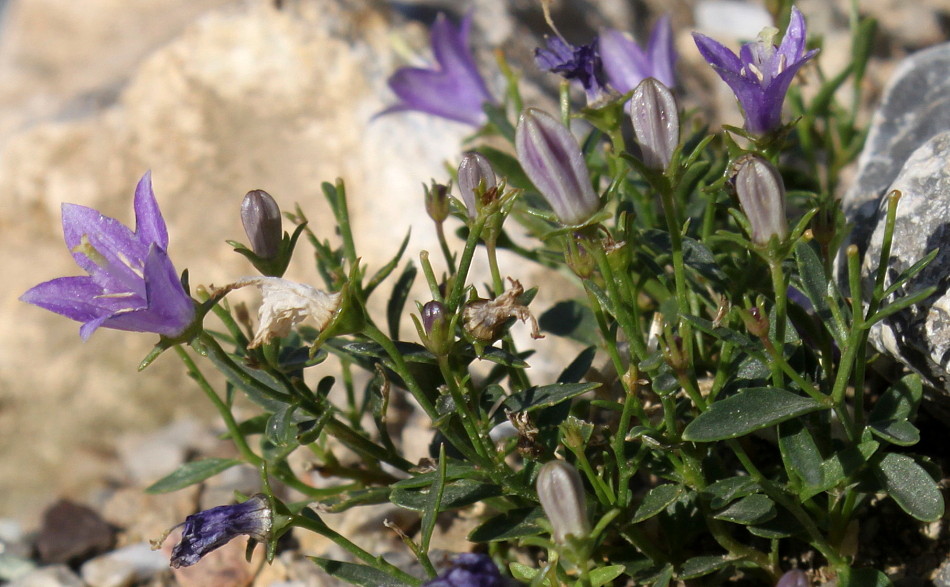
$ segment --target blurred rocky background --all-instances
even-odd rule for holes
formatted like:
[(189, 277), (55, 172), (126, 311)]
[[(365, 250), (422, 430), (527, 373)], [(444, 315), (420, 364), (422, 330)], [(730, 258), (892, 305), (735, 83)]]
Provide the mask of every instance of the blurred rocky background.
[[(178, 269), (189, 269), (192, 285), (228, 282), (253, 271), (223, 240), (244, 240), (237, 209), (246, 190), (268, 190), (286, 210), (299, 202), (317, 233), (332, 236), (334, 226), (320, 192), (321, 181), (346, 180), (359, 251), (368, 267), (377, 267), (386, 261), (412, 226), (408, 260), (439, 249), (422, 205), (422, 182), (447, 179), (445, 163), (456, 165), (469, 127), (413, 113), (371, 118), (392, 101), (385, 80), (396, 67), (429, 59), (427, 26), (441, 9), (455, 17), (474, 11), (473, 43), (484, 72), (494, 72), (492, 49), (500, 47), (525, 74), (525, 94), (536, 103), (551, 105), (556, 81), (539, 73), (531, 62), (532, 49), (547, 30), (537, 0), (410, 1), (358, 0), (83, 0), (0, 0), (0, 269), (0, 518), (27, 529), (38, 526), (44, 508), (63, 496), (80, 501), (131, 484), (140, 489), (194, 453), (215, 451), (211, 408), (169, 353), (140, 375), (135, 367), (155, 342), (151, 335), (102, 330), (82, 344), (76, 323), (16, 301), (20, 294), (40, 281), (79, 273), (63, 245), (58, 216), (61, 201), (89, 205), (125, 222), (132, 222), (131, 196), (137, 180), (148, 168), (171, 234), (170, 254)], [(657, 14), (671, 10), (680, 54), (680, 95), (685, 107), (698, 107), (711, 124), (742, 124), (729, 90), (700, 61), (688, 33), (697, 29), (719, 38), (752, 38), (770, 21), (761, 3), (706, 0), (560, 0), (553, 3), (553, 17), (569, 41), (586, 42), (604, 25), (629, 30), (643, 40)], [(863, 0), (858, 8), (880, 20), (879, 37), (865, 83), (868, 103), (861, 105), (865, 121), (896, 64), (906, 56), (947, 39), (950, 11), (945, 0)], [(834, 75), (848, 62), (848, 1), (801, 0), (812, 33), (823, 39), (822, 68)], [(558, 300), (553, 287), (538, 282), (536, 270), (503, 258), (501, 271), (542, 290), (532, 307), (538, 314)], [(534, 368), (556, 372), (572, 356), (558, 351), (548, 336)], [(289, 277), (315, 282), (307, 254), (299, 255)], [(156, 526), (180, 520), (171, 510)], [(501, 78), (488, 79), (499, 94)]]

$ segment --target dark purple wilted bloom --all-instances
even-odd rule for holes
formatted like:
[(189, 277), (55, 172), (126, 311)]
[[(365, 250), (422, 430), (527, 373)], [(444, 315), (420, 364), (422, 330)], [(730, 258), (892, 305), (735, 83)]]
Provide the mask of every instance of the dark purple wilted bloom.
[(776, 33), (775, 29), (765, 29), (756, 42), (742, 45), (739, 57), (719, 43), (699, 33), (693, 33), (694, 40), (703, 57), (734, 92), (744, 112), (746, 130), (755, 134), (763, 134), (780, 127), (782, 105), (791, 81), (802, 66), (817, 53), (817, 49), (805, 52), (806, 28), (803, 16), (796, 7), (792, 7), (789, 25), (781, 44), (777, 47), (771, 41)]
[(268, 538), (272, 525), (272, 513), (267, 495), (257, 494), (243, 503), (215, 507), (189, 516), (185, 519), (183, 535), (172, 551), (170, 563), (173, 568), (186, 567), (195, 564), (205, 555), (240, 535), (246, 535), (259, 542), (263, 542)]
[(599, 36), (599, 50), (608, 81), (613, 88), (622, 93), (626, 93), (634, 89), (646, 78), (655, 78), (669, 88), (675, 87), (675, 77), (674, 68), (677, 57), (674, 48), (671, 22), (668, 15), (664, 15), (654, 25), (646, 49), (642, 48), (624, 33), (615, 29), (605, 29)]
[(469, 553), (458, 554), (454, 560), (451, 568), (437, 577), (423, 584), (423, 587), (503, 587), (504, 583), (499, 571), (489, 556), (483, 554)]
[(482, 125), (486, 120), (482, 104), (495, 102), (478, 70), (468, 44), (468, 37), (472, 20), (470, 14), (464, 17), (457, 29), (441, 12), (432, 27), (431, 34), (432, 50), (438, 65), (430, 69), (413, 67), (401, 67), (389, 78), (388, 83), (393, 92), (398, 96), (399, 102), (383, 111), (379, 115), (408, 110), (414, 110), (477, 126)]
[(574, 225), (586, 220), (600, 208), (600, 201), (592, 186), (588, 170), (579, 145), (569, 129), (552, 116), (538, 109), (527, 108), (521, 116), (516, 131), (515, 143), (518, 160), (528, 177), (546, 199), (561, 222), (568, 225)]
[(583, 87), (589, 104), (595, 102), (607, 93), (607, 82), (596, 42), (585, 45), (573, 46), (557, 36), (546, 38), (547, 49), (535, 48), (535, 61), (540, 69), (557, 74), (570, 81), (579, 83)]
[(77, 264), (87, 272), (88, 276), (64, 277), (39, 284), (22, 295), (19, 299), (83, 323), (80, 329), (80, 337), (86, 341), (98, 327), (144, 332), (151, 332), (172, 337), (180, 335), (192, 321), (195, 315), (193, 302), (185, 292), (175, 269), (167, 255), (168, 237), (166, 227), (151, 187), (150, 173), (146, 173), (139, 182), (135, 194), (134, 204), (136, 227), (134, 233), (116, 220), (88, 207), (71, 204), (62, 204), (62, 222), (65, 241)]

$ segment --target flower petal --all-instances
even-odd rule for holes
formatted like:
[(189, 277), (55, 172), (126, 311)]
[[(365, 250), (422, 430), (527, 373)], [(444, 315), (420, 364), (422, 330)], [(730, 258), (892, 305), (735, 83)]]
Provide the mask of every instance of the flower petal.
[(695, 43), (703, 58), (711, 65), (715, 68), (733, 72), (737, 74), (742, 70), (742, 63), (739, 58), (730, 50), (716, 41), (706, 36), (699, 33), (693, 32), (692, 34)]
[(790, 20), (785, 34), (777, 52), (784, 56), (786, 67), (790, 67), (792, 64), (801, 59), (805, 46), (807, 35), (806, 25), (803, 15), (794, 5), (791, 10)]
[(80, 322), (86, 322), (94, 319), (102, 315), (101, 308), (94, 301), (102, 292), (101, 288), (91, 277), (85, 276), (63, 277), (42, 283), (30, 289), (19, 297), (20, 301), (29, 303)]
[[(97, 210), (84, 206), (66, 203), (61, 206), (64, 239), (76, 263), (87, 272), (94, 276), (104, 271), (105, 267), (116, 265), (128, 267), (116, 253), (120, 251), (130, 261), (135, 260), (144, 261), (147, 250), (130, 230), (116, 219), (103, 215)], [(134, 272), (128, 270), (129, 278), (134, 278)], [(85, 244), (93, 248), (88, 249)]]
[(389, 86), (400, 99), (401, 103), (387, 109), (382, 114), (403, 110), (417, 110), (445, 118), (478, 126), (484, 122), (485, 115), (481, 108), (484, 101), (480, 98), (477, 90), (466, 80), (451, 76), (443, 72), (419, 68), (402, 68), (394, 73), (389, 80)]
[(134, 206), (136, 222), (135, 235), (144, 243), (154, 243), (163, 249), (168, 249), (168, 237), (166, 225), (158, 205), (152, 188), (151, 177), (151, 172), (147, 171), (140, 180), (135, 190)]
[(644, 79), (650, 75), (650, 65), (646, 54), (636, 43), (621, 31), (614, 29), (605, 29), (599, 34), (598, 43), (602, 62), (610, 84), (619, 92), (624, 93), (631, 91)]
[(664, 14), (654, 25), (648, 43), (646, 51), (649, 61), (652, 65), (652, 76), (672, 90), (675, 86), (675, 64), (677, 57), (675, 50), (671, 20), (668, 14)]

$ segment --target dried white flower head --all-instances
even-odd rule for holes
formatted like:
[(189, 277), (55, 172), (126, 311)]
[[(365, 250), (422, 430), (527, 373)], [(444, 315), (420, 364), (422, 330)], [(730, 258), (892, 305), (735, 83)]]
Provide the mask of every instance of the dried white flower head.
[(259, 325), (256, 333), (248, 348), (255, 348), (276, 338), (287, 336), (292, 328), (308, 318), (312, 318), (317, 329), (322, 331), (327, 327), (340, 307), (342, 298), (341, 293), (327, 293), (314, 287), (280, 278), (260, 276), (244, 278), (236, 282), (214, 290), (214, 295), (221, 295), (249, 285), (256, 285), (262, 293), (262, 303), (259, 310)]
[(524, 289), (520, 282), (509, 277), (511, 288), (492, 300), (481, 299), (470, 302), (464, 307), (462, 316), (465, 330), (478, 340), (489, 342), (495, 340), (500, 336), (502, 327), (509, 318), (516, 318), (522, 322), (531, 324), (531, 337), (537, 339), (544, 337), (540, 334), (538, 322), (527, 307), (518, 302), (519, 297), (524, 293)]

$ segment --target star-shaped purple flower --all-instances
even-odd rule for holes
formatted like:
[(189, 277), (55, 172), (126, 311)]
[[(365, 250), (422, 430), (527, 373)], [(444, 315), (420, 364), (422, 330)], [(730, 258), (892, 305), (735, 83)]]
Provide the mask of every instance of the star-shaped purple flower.
[(65, 241), (77, 264), (87, 272), (88, 276), (63, 277), (37, 285), (22, 295), (19, 299), (83, 323), (80, 329), (80, 337), (86, 341), (98, 327), (144, 332), (151, 332), (172, 337), (180, 335), (191, 323), (195, 315), (194, 304), (183, 288), (177, 272), (166, 253), (168, 242), (167, 229), (151, 187), (150, 173), (146, 173), (138, 183), (134, 204), (136, 227), (134, 233), (117, 220), (103, 215), (95, 209), (73, 204), (62, 204), (62, 222)]
[(565, 79), (578, 83), (583, 87), (589, 104), (595, 102), (608, 92), (607, 82), (596, 42), (585, 45), (573, 46), (557, 36), (546, 38), (546, 48), (535, 48), (535, 61), (540, 69), (561, 75)]
[(626, 93), (637, 87), (644, 79), (653, 77), (669, 88), (675, 88), (675, 75), (674, 68), (677, 57), (674, 47), (671, 22), (668, 15), (664, 15), (654, 24), (647, 46), (643, 48), (621, 31), (614, 29), (606, 29), (599, 34), (598, 46), (609, 84), (619, 92)]
[(785, 96), (794, 77), (800, 68), (817, 53), (817, 49), (805, 52), (806, 28), (803, 16), (796, 7), (792, 7), (789, 25), (781, 43), (777, 48), (772, 42), (773, 34), (764, 31), (756, 42), (744, 44), (738, 56), (719, 43), (699, 33), (693, 33), (694, 40), (703, 57), (734, 92), (744, 112), (746, 130), (759, 136), (781, 126), (781, 111)]
[(481, 125), (487, 120), (482, 105), (495, 102), (476, 66), (474, 58), (468, 46), (468, 38), (472, 21), (471, 14), (465, 16), (457, 29), (441, 12), (432, 27), (431, 34), (432, 50), (438, 65), (432, 68), (403, 67), (397, 70), (388, 80), (389, 86), (399, 99), (397, 103), (383, 111), (379, 115), (408, 110), (414, 110), (477, 126)]

